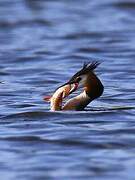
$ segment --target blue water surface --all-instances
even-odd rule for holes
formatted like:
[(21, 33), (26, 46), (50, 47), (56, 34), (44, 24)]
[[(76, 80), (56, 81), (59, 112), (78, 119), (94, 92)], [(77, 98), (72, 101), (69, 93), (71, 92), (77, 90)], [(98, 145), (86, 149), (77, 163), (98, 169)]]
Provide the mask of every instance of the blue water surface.
[[(82, 179), (105, 180), (135, 180), (135, 89), (135, 4), (134, 0), (45, 0), (0, 0), (0, 104), (0, 177), (4, 180), (76, 180)], [(45, 95), (52, 94), (55, 89), (66, 81), (78, 70), (82, 67), (83, 62), (90, 62), (97, 59), (102, 64), (97, 68), (96, 72), (103, 83), (105, 88), (104, 95), (87, 106), (86, 111), (78, 112), (49, 112), (49, 104), (42, 100)]]

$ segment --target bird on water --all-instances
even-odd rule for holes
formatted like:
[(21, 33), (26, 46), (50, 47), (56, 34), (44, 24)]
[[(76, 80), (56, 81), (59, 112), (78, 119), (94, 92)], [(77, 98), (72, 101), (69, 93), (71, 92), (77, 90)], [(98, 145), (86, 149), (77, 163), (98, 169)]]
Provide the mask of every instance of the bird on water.
[[(84, 110), (84, 109), (90, 102), (99, 97), (102, 95), (104, 88), (103, 84), (102, 83), (95, 73), (94, 71), (100, 63), (96, 61), (89, 63), (84, 63), (83, 67), (76, 73), (72, 76), (70, 80), (55, 90), (54, 94), (51, 96), (46, 96), (45, 95), (44, 100), (50, 102), (50, 107), (51, 111), (57, 111), (72, 110), (79, 111)], [(70, 99), (63, 105), (63, 99), (67, 97), (81, 87), (83, 88), (83, 91), (78, 95)]]

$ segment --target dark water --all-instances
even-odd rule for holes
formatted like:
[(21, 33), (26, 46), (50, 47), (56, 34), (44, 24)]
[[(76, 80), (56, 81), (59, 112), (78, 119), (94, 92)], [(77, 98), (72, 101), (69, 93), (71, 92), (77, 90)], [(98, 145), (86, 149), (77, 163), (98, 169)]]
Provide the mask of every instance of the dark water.
[[(129, 0), (61, 0), (0, 0), (0, 100), (1, 98), (0, 107), (0, 175), (3, 180), (43, 180), (54, 179), (63, 180), (80, 179), (135, 180), (135, 74), (135, 0)], [(51, 94), (54, 89), (66, 81), (74, 73), (81, 67), (83, 62), (93, 61), (93, 59), (101, 62), (97, 72), (105, 87), (103, 96), (89, 105), (87, 111), (79, 112), (50, 112), (48, 104), (42, 101), (44, 95)]]

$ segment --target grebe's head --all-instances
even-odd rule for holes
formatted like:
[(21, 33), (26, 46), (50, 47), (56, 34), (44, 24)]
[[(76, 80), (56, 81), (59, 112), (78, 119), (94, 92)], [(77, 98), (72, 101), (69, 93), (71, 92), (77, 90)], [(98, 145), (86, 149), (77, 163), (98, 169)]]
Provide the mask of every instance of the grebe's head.
[(84, 63), (84, 64), (81, 70), (80, 70), (72, 76), (72, 78), (66, 83), (69, 84), (74, 84), (74, 83), (78, 84), (78, 88), (79, 87), (83, 86), (84, 87), (88, 79), (88, 78), (91, 74), (92, 72), (93, 74), (93, 71), (100, 63), (96, 61), (95, 61), (91, 63)]
[(103, 86), (101, 82), (96, 75), (95, 76), (94, 70), (100, 63), (96, 61), (94, 61), (90, 63), (84, 63), (84, 64), (81, 70), (80, 70), (72, 76), (70, 80), (60, 87), (62, 87), (66, 85), (70, 85), (71, 88), (69, 93), (68, 95), (73, 93), (75, 91), (80, 87), (83, 87), (88, 95), (92, 99), (94, 99), (100, 96), (103, 92)]
[(72, 87), (76, 87), (71, 91), (71, 93), (75, 91), (80, 87), (83, 87), (86, 93), (92, 100), (97, 98), (102, 95), (104, 88), (101, 82), (94, 72), (94, 68), (95, 70), (96, 68), (100, 63), (96, 61), (94, 61), (90, 63), (84, 63), (84, 64), (81, 70), (80, 70), (72, 76), (70, 80), (66, 83), (69, 84), (75, 85)]

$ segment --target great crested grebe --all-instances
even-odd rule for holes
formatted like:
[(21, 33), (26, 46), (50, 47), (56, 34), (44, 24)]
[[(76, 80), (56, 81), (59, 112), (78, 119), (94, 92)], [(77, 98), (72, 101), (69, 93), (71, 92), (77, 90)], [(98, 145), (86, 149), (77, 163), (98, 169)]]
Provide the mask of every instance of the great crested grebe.
[[(96, 61), (96, 62), (89, 63), (85, 63), (83, 66), (83, 68), (74, 75), (72, 77), (68, 82), (58, 88), (57, 89), (53, 95), (52, 97), (46, 97), (43, 99), (51, 102), (51, 109), (52, 111), (61, 110), (83, 110), (90, 102), (99, 97), (102, 95), (104, 89), (103, 85), (99, 79), (94, 72), (94, 70), (100, 63)], [(83, 92), (77, 96), (70, 99), (69, 99), (62, 108), (62, 103), (63, 99), (73, 92), (77, 90), (79, 87), (83, 87)]]

